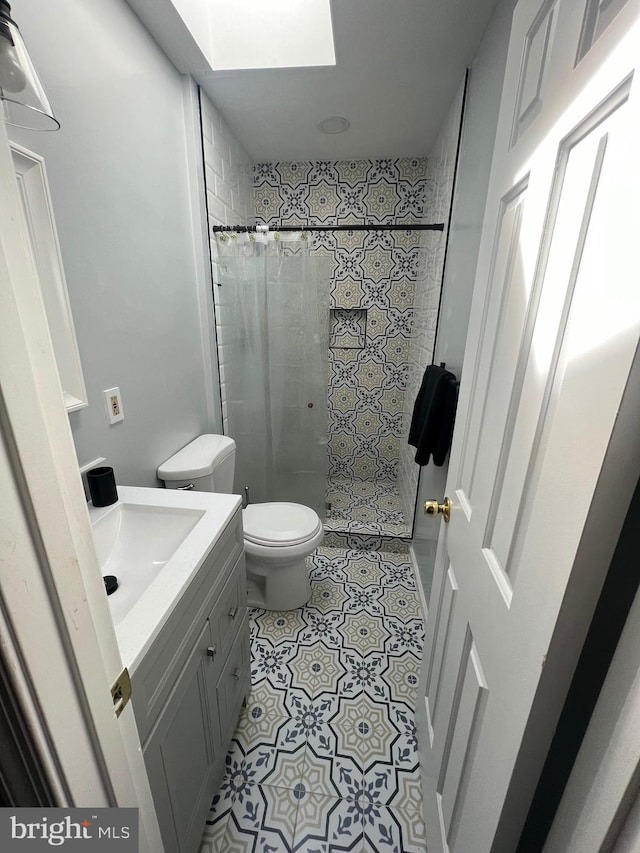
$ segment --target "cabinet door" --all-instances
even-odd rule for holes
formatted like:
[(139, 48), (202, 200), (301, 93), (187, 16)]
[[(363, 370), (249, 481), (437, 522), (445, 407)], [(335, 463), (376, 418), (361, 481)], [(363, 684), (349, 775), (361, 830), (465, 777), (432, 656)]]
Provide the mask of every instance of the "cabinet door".
[(218, 647), (218, 660), (222, 663), (226, 660), (247, 610), (246, 573), (244, 556), (241, 556), (225, 586), (209, 617), (212, 628), (212, 635)]
[(241, 626), (222, 673), (218, 681), (216, 690), (221, 741), (223, 747), (227, 746), (237, 723), (241, 705), (249, 691), (250, 685), (250, 654), (248, 624), (246, 617)]
[(210, 627), (206, 623), (200, 632), (196, 645), (181, 674), (144, 752), (153, 795), (167, 853), (191, 851), (195, 849), (204, 824), (215, 774), (215, 747), (210, 730), (210, 714), (207, 696), (207, 647)]

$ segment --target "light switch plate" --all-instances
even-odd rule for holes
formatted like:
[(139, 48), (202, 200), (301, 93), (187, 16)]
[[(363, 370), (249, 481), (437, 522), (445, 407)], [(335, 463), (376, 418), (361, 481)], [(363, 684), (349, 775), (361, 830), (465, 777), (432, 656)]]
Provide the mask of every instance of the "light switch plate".
[(118, 387), (114, 387), (109, 389), (104, 390), (105, 401), (109, 423), (113, 425), (114, 424), (124, 420), (124, 415), (120, 391)]

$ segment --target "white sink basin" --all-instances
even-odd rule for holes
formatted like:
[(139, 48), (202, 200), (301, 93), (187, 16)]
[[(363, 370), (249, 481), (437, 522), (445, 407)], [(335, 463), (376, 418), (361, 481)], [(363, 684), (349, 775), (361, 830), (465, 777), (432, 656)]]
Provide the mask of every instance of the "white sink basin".
[(93, 536), (102, 574), (116, 576), (119, 586), (109, 597), (113, 621), (116, 625), (123, 619), (149, 586), (165, 568), (170, 559), (205, 513), (199, 509), (141, 505), (118, 502), (113, 508), (93, 524)]
[(89, 512), (96, 551), (102, 575), (116, 575), (119, 588), (107, 598), (123, 663), (133, 672), (235, 513), (240, 510), (240, 496), (166, 489), (118, 486), (118, 502), (108, 507), (96, 508), (89, 504)]

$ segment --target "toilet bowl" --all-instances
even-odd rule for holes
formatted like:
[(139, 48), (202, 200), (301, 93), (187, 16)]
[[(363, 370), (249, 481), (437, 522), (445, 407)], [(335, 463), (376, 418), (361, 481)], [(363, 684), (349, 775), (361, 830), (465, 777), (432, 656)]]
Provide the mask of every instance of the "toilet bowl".
[[(249, 605), (271, 610), (286, 610), (298, 608), (309, 600), (311, 593), (307, 557), (320, 545), (324, 533), (321, 520), (315, 511), (301, 504), (282, 502), (249, 504), (243, 511), (244, 544), (246, 557)], [(230, 437), (210, 434), (200, 436), (158, 467), (157, 474), (168, 488), (226, 493), (232, 493), (235, 462), (235, 443)]]
[(251, 503), (243, 512), (244, 541), (249, 585), (248, 596), (250, 605), (272, 610), (294, 609), (306, 603), (312, 595), (306, 558), (321, 544), (324, 531), (318, 515), (308, 507), (293, 503)]

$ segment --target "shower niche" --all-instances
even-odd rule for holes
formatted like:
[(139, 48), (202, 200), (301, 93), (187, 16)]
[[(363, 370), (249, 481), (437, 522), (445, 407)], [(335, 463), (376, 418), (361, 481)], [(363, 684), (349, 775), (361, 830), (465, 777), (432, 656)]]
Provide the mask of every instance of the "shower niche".
[(367, 329), (367, 310), (360, 308), (331, 308), (330, 313), (330, 349), (353, 349), (360, 350), (365, 348)]

